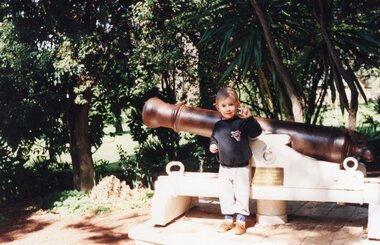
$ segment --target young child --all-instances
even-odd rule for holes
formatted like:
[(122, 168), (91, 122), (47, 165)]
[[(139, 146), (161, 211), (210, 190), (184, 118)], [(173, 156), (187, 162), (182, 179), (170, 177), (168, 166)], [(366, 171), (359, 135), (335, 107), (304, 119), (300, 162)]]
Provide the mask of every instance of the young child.
[(249, 214), (250, 175), (249, 164), (252, 154), (249, 143), (249, 138), (253, 138), (259, 136), (262, 130), (258, 122), (253, 118), (249, 109), (240, 107), (239, 99), (235, 90), (231, 88), (223, 88), (216, 94), (216, 109), (222, 114), (222, 119), (216, 123), (213, 130), (209, 149), (213, 153), (217, 153), (217, 159), (220, 164), (219, 169), (219, 182), (221, 190), (219, 201), (220, 199), (221, 212), (226, 216), (223, 222), (218, 228), (218, 232), (226, 232), (234, 227), (234, 215), (237, 214), (234, 232), (237, 236), (246, 233), (245, 219)]

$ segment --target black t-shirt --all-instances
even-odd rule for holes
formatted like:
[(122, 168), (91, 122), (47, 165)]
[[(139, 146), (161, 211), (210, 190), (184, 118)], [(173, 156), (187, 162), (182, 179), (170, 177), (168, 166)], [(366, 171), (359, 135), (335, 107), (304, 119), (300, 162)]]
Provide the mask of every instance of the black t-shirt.
[(254, 138), (258, 136), (262, 133), (262, 129), (258, 122), (252, 117), (245, 119), (240, 118), (236, 116), (237, 117), (227, 120), (222, 120), (218, 121), (215, 125), (211, 136), (211, 140), (210, 144), (216, 144), (218, 147), (217, 159), (219, 163), (225, 166), (232, 167), (240, 167), (248, 165), (248, 160), (252, 157), (252, 153), (249, 144), (249, 138)]

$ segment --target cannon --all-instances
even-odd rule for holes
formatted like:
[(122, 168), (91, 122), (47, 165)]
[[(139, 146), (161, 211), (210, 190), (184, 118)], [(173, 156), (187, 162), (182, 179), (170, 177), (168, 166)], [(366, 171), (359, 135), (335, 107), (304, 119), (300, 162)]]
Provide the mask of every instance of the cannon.
[[(287, 223), (286, 201), (306, 201), (368, 204), (368, 238), (380, 240), (380, 179), (367, 177), (365, 163), (371, 165), (378, 157), (363, 135), (347, 129), (312, 125), (261, 118), (256, 118), (265, 132), (255, 139), (251, 139), (250, 144), (252, 152), (252, 178), (250, 198), (257, 201), (256, 219), (258, 223), (270, 225)], [(218, 197), (220, 190), (217, 179), (218, 173), (192, 172), (187, 172), (184, 165), (179, 162), (169, 162), (166, 169), (167, 175), (159, 176), (155, 183), (155, 193), (152, 199), (150, 224), (163, 226), (168, 224), (185, 212), (196, 203), (198, 197)], [(157, 98), (150, 98), (144, 105), (142, 116), (143, 121), (146, 126), (152, 128), (163, 127), (170, 128), (177, 132), (183, 131), (210, 138), (214, 124), (221, 118), (217, 111), (191, 107), (181, 104), (174, 105), (166, 103)], [(172, 166), (178, 166), (180, 171), (171, 171)], [(131, 237), (137, 239), (137, 235), (131, 232)]]
[[(297, 151), (305, 155), (318, 159), (337, 163), (342, 166), (344, 160), (348, 157), (353, 157), (365, 162), (374, 162), (375, 155), (364, 136), (352, 130), (344, 128), (331, 127), (293, 122), (264, 118), (256, 117), (263, 130), (275, 134), (284, 134), (290, 136), (290, 146)], [(164, 102), (158, 98), (152, 98), (145, 102), (143, 109), (142, 118), (145, 125), (151, 128), (163, 127), (170, 128), (177, 132), (183, 131), (210, 138), (214, 124), (221, 118), (219, 111), (190, 107), (183, 104), (172, 105)]]

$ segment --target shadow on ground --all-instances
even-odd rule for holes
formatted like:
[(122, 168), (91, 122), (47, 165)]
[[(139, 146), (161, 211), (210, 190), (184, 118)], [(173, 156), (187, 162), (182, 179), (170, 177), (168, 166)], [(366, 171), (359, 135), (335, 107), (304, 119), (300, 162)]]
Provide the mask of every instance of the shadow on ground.
[(43, 245), (54, 244), (134, 244), (133, 240), (129, 239), (128, 232), (129, 228), (144, 222), (149, 219), (149, 210), (141, 210), (128, 213), (122, 212), (100, 215), (76, 216), (53, 214), (44, 212), (40, 212), (38, 208), (34, 206), (25, 207), (23, 208), (17, 207), (8, 208), (1, 210), (1, 213), (6, 215), (8, 219), (7, 224), (0, 225), (0, 244), (24, 245), (35, 244)]
[(30, 219), (33, 215), (36, 212), (37, 208), (32, 206), (21, 206), (15, 205), (17, 206), (5, 208), (0, 212), (5, 214), (7, 219), (4, 223), (0, 225), (0, 243), (11, 242), (18, 239), (24, 235), (27, 234), (39, 231), (44, 229), (51, 224), (51, 222), (41, 221)]

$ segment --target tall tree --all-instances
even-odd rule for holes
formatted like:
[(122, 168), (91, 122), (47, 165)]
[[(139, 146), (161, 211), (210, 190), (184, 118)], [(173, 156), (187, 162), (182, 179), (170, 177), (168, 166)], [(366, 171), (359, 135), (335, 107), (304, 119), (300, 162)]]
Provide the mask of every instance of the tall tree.
[(270, 52), (275, 68), (285, 89), (287, 97), (290, 99), (291, 104), (291, 108), (288, 108), (288, 112), (290, 116), (290, 120), (294, 120), (298, 122), (303, 122), (304, 119), (303, 114), (303, 109), (299, 99), (295, 88), (292, 83), (292, 80), (287, 69), (283, 63), (271, 31), (271, 29), (266, 16), (262, 7), (258, 0), (251, 0), (251, 3), (256, 13), (261, 25), (263, 29), (264, 36)]
[[(333, 43), (333, 38), (330, 32), (331, 24), (334, 16), (333, 11), (333, 1), (326, 1), (318, 0), (320, 1), (314, 2), (313, 11), (315, 18), (319, 25), (323, 38), (325, 44), (328, 52), (328, 57), (330, 61), (335, 82), (341, 97), (341, 104), (345, 107), (348, 112), (349, 116), (348, 123), (350, 129), (355, 129), (356, 125), (356, 118), (358, 107), (358, 88), (361, 89), (361, 87), (355, 75), (350, 66), (345, 69)], [(344, 88), (343, 84), (343, 80), (347, 83), (351, 92), (350, 101), (349, 103)], [(362, 94), (366, 100), (366, 98), (363, 91)]]
[[(282, 111), (276, 111), (277, 107), (291, 108), (291, 100), (284, 98), (281, 103), (281, 94), (288, 97), (293, 94), (293, 105), (297, 104), (295, 108), (304, 108), (305, 122), (316, 123), (320, 112), (326, 101), (328, 91), (334, 101), (339, 96), (341, 107), (346, 109), (350, 113), (349, 128), (354, 128), (354, 123), (359, 92), (365, 98), (361, 85), (354, 74), (361, 69), (371, 69), (379, 66), (379, 32), (376, 26), (379, 24), (378, 13), (373, 1), (364, 1), (358, 5), (346, 0), (327, 1), (298, 1), (286, 2), (277, 0), (269, 1), (250, 1), (251, 6), (255, 11), (250, 10), (246, 1), (235, 1), (221, 0), (211, 2), (211, 6), (206, 9), (204, 16), (219, 16), (210, 29), (204, 36), (220, 47), (222, 57), (230, 63), (225, 73), (232, 75), (229, 79), (238, 81), (239, 86), (244, 88), (256, 103), (251, 106), (255, 109), (258, 104), (258, 111), (265, 111), (264, 107), (272, 108), (272, 113), (266, 111), (265, 115), (281, 117)], [(345, 85), (348, 85), (351, 95), (346, 96)], [(277, 93), (278, 89), (283, 93)]]
[[(124, 32), (130, 28), (128, 11), (131, 3), (126, 3), (122, 1), (74, 1), (70, 0), (54, 1), (43, 0), (39, 1), (7, 1), (1, 4), (2, 22), (8, 22), (13, 27), (15, 43), (11, 43), (11, 51), (18, 43), (30, 48), (31, 52), (24, 54), (30, 59), (32, 64), (40, 68), (39, 72), (24, 63), (16, 63), (16, 66), (9, 66), (8, 74), (16, 67), (20, 67), (22, 76), (16, 77), (17, 85), (24, 86), (34, 85), (38, 88), (44, 80), (51, 86), (44, 93), (59, 95), (60, 100), (53, 100), (51, 104), (43, 104), (43, 110), (56, 110), (54, 122), (61, 123), (67, 131), (63, 131), (61, 137), (69, 136), (70, 152), (72, 158), (74, 185), (77, 190), (86, 191), (91, 189), (95, 183), (94, 167), (92, 158), (91, 147), (98, 145), (103, 134), (102, 130), (111, 104), (124, 103), (124, 99), (132, 87), (129, 71), (126, 66), (132, 48), (129, 39), (130, 32)], [(43, 67), (39, 59), (32, 59), (32, 55), (40, 56), (45, 53), (49, 59), (44, 59), (47, 65)], [(46, 94), (37, 95), (30, 91), (25, 98), (41, 97)], [(35, 139), (46, 136), (46, 134), (34, 135)], [(115, 86), (121, 86), (117, 93), (115, 93)], [(31, 79), (26, 79), (25, 74), (31, 74)], [(111, 95), (118, 98), (114, 100), (110, 99)], [(30, 131), (37, 131), (36, 126)], [(99, 98), (104, 102), (99, 104)], [(65, 106), (58, 106), (61, 102)]]

